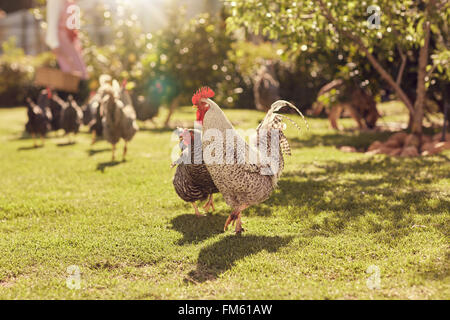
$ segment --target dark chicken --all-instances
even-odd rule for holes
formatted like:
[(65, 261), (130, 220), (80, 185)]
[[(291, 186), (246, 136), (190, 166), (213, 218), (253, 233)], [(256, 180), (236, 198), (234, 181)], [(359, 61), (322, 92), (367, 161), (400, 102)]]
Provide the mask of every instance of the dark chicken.
[(219, 192), (212, 179), (206, 167), (202, 161), (202, 143), (194, 143), (194, 139), (201, 139), (201, 131), (190, 129), (180, 129), (179, 127), (178, 132), (182, 153), (179, 159), (172, 163), (172, 167), (178, 165), (173, 179), (173, 184), (176, 192), (181, 199), (192, 204), (197, 216), (201, 216), (195, 201), (208, 199), (204, 207), (207, 212), (211, 206), (213, 211), (215, 210), (213, 200), (213, 194)]
[(72, 143), (71, 135), (75, 135), (78, 133), (82, 120), (83, 114), (81, 109), (71, 95), (68, 97), (68, 101), (63, 107), (61, 118), (61, 126), (64, 131), (66, 135), (69, 135), (69, 143)]
[(153, 118), (158, 114), (159, 104), (157, 101), (152, 100), (147, 96), (132, 94), (131, 97), (133, 104), (134, 107), (136, 111), (137, 119), (141, 121), (144, 121), (149, 120), (154, 124), (155, 124)]
[(89, 127), (89, 131), (92, 135), (92, 140), (91, 144), (95, 143), (98, 137), (102, 136), (103, 132), (102, 118), (102, 114), (100, 106), (101, 100), (101, 95), (98, 91), (96, 94), (91, 97), (91, 98), (85, 106), (83, 106), (83, 123)]
[(52, 115), (51, 126), (51, 131), (58, 131), (61, 127), (61, 116), (64, 103), (60, 97), (49, 89), (43, 89), (40, 93), (38, 99), (37, 104), (42, 108), (48, 107), (50, 110)]
[(82, 106), (81, 107), (83, 114), (82, 123), (87, 126), (94, 118), (94, 114), (95, 114), (93, 106), (93, 101), (94, 103), (93, 97), (94, 99), (95, 95), (92, 95), (89, 99), (87, 103)]
[(25, 126), (26, 131), (32, 136), (33, 140), (34, 147), (37, 147), (36, 138), (38, 135), (41, 137), (42, 145), (43, 147), (46, 133), (51, 130), (51, 124), (52, 116), (49, 108), (45, 107), (42, 108), (37, 105), (29, 98), (27, 100), (28, 105), (27, 110), (28, 121)]

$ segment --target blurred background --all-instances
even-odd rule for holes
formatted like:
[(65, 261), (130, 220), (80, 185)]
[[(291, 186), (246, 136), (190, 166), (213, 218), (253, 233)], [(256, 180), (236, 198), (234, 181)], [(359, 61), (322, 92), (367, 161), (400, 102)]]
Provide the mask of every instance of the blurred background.
[[(376, 103), (397, 99), (403, 102), (409, 112), (409, 120), (403, 127), (411, 128), (415, 116), (412, 107), (416, 102), (418, 86), (427, 96), (418, 102), (427, 122), (435, 115), (440, 119), (445, 111), (445, 94), (449, 91), (448, 8), (445, 1), (435, 1), (428, 10), (425, 2), (385, 1), (372, 1), (382, 6), (381, 21), (381, 28), (368, 28), (366, 22), (371, 15), (365, 12), (369, 4), (356, 1), (329, 2), (331, 16), (337, 17), (333, 25), (320, 8), (321, 1), (300, 1), (299, 5), (265, 1), (254, 2), (209, 0), (81, 0), (75, 2), (81, 9), (81, 23), (80, 36), (83, 46), (83, 55), (89, 74), (88, 86), (81, 88), (84, 100), (99, 87), (98, 79), (101, 74), (108, 74), (115, 78), (127, 81), (127, 88), (137, 96), (151, 98), (153, 105), (170, 107), (170, 111), (164, 124), (168, 125), (174, 108), (182, 101), (186, 105), (193, 91), (205, 84), (215, 88), (217, 101), (224, 107), (266, 110), (271, 102), (281, 97), (300, 106), (302, 110), (318, 116), (338, 112), (348, 116), (352, 114), (345, 106), (341, 111), (328, 107), (335, 103), (352, 102), (363, 127), (373, 128), (381, 112), (376, 107)], [(0, 26), (0, 106), (5, 107), (23, 105), (26, 96), (36, 96), (38, 89), (33, 84), (35, 69), (42, 66), (56, 67), (57, 63), (45, 43), (46, 22), (45, 0), (26, 0), (10, 1), (2, 0), (0, 4), (1, 11)], [(430, 21), (426, 69), (425, 84), (418, 83), (419, 52), (425, 38), (424, 23), (425, 15)], [(361, 40), (384, 71), (392, 78), (392, 82), (386, 81), (358, 44)], [(357, 35), (357, 40), (344, 36), (347, 28)]]
[[(47, 45), (47, 4), (55, 0), (0, 0), (0, 267), (0, 299), (426, 299), (449, 299), (450, 172), (449, 89), (450, 69), (450, 4), (449, 0), (77, 0), (80, 11), (80, 28), (75, 31), (58, 24), (60, 39), (71, 37), (83, 49), (77, 51), (87, 77), (70, 94), (55, 86), (37, 82), (41, 70), (61, 71), (60, 56)], [(283, 99), (294, 103), (306, 117), (308, 128), (299, 115), (289, 114), (298, 127), (289, 124), (284, 132), (292, 149), (277, 189), (266, 202), (245, 210), (246, 233), (241, 238), (222, 231), (230, 210), (221, 196), (216, 197), (217, 212), (197, 219), (190, 204), (180, 199), (174, 189), (171, 153), (178, 155), (183, 144), (174, 133), (174, 127), (192, 128), (196, 113), (191, 104), (192, 93), (205, 84), (216, 92), (214, 99), (237, 129), (257, 128), (273, 101)], [(81, 290), (71, 290), (66, 283), (73, 277), (71, 266), (81, 271)], [(367, 285), (379, 270), (380, 289)], [(121, 90), (104, 91), (102, 80)], [(125, 142), (112, 141), (120, 134)], [(120, 101), (110, 101), (120, 92)]]

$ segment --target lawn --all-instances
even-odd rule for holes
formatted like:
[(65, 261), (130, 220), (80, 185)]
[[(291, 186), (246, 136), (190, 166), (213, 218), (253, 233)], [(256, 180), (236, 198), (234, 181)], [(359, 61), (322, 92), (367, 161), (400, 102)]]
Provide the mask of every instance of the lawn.
[[(67, 139), (51, 133), (44, 148), (31, 149), (32, 141), (22, 133), (27, 116), (24, 108), (0, 109), (0, 299), (405, 299), (450, 299), (449, 255), (450, 199), (450, 151), (432, 157), (404, 158), (341, 152), (336, 146), (348, 145), (363, 148), (375, 140), (387, 138), (387, 133), (363, 133), (347, 130), (341, 133), (330, 130), (325, 119), (308, 119), (310, 128), (299, 133), (288, 124), (287, 134), (293, 149), (293, 155), (286, 159), (286, 166), (278, 188), (267, 202), (244, 211), (243, 219), (246, 232), (241, 236), (222, 231), (229, 209), (220, 195), (216, 195), (216, 212), (198, 219), (190, 206), (178, 198), (172, 186), (171, 151), (176, 142), (171, 139), (172, 131), (153, 128), (150, 124), (139, 132), (129, 146), (128, 161), (110, 163), (111, 147), (103, 140), (90, 147), (90, 137), (84, 127), (75, 145), (66, 145)], [(237, 128), (253, 128), (264, 117), (262, 112), (244, 110), (225, 110)], [(189, 126), (194, 118), (193, 108), (182, 108), (174, 116), (174, 124)], [(80, 272), (80, 289), (70, 289), (65, 282), (71, 278), (67, 268), (74, 265)], [(392, 122), (401, 115), (393, 114), (383, 120)], [(354, 125), (350, 119), (341, 121), (347, 128)], [(292, 117), (303, 127), (301, 117)], [(156, 121), (163, 122), (164, 112)]]

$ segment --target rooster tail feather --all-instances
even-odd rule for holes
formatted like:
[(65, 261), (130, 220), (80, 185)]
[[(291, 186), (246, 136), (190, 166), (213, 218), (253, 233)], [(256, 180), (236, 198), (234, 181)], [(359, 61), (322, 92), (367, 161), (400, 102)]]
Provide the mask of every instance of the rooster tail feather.
[(290, 145), (286, 137), (283, 133), (284, 132), (280, 131), (280, 138), (279, 138), (281, 150), (283, 154), (285, 154), (291, 156), (291, 150)]
[[(285, 100), (276, 100), (271, 106), (264, 119), (257, 128), (257, 130), (261, 128), (262, 127), (268, 127), (273, 119), (273, 114), (278, 112), (282, 108), (286, 106), (289, 107), (297, 112), (302, 118), (308, 130), (309, 130), (309, 125), (301, 111), (294, 105), (291, 103)], [(300, 127), (292, 120), (285, 116), (282, 116), (287, 119), (296, 126), (296, 128), (300, 130)]]

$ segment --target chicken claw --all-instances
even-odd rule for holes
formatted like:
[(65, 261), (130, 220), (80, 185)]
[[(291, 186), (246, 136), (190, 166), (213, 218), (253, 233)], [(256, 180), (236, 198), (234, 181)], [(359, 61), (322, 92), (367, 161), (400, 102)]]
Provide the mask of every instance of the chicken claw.
[(199, 217), (203, 217), (204, 215), (200, 213), (198, 208), (195, 202), (192, 202), (193, 208), (194, 206), (196, 216)]
[(238, 211), (233, 211), (229, 216), (226, 221), (224, 228), (224, 231), (226, 231), (228, 227), (228, 226), (232, 221), (234, 226), (234, 221), (237, 219), (240, 214), (240, 212)]
[(204, 206), (202, 207), (204, 208), (206, 212), (208, 212), (210, 207), (212, 208), (212, 211), (216, 211), (215, 210), (213, 199), (213, 194), (210, 194), (208, 199)]

